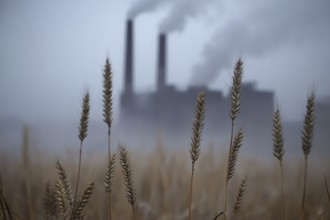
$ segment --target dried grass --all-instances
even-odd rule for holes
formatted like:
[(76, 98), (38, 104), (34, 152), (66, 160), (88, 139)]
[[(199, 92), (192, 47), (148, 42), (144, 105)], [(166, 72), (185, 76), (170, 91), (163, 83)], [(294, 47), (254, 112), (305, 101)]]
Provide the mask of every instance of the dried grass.
[(200, 92), (197, 98), (197, 103), (196, 107), (195, 118), (193, 124), (193, 132), (191, 140), (191, 144), (190, 155), (192, 163), (192, 168), (190, 185), (189, 200), (189, 219), (191, 220), (192, 218), (192, 211), (193, 183), (193, 179), (195, 167), (195, 163), (198, 159), (200, 154), (200, 148), (202, 135), (202, 131), (204, 126), (204, 122), (205, 102), (205, 92), (203, 91), (204, 92)]

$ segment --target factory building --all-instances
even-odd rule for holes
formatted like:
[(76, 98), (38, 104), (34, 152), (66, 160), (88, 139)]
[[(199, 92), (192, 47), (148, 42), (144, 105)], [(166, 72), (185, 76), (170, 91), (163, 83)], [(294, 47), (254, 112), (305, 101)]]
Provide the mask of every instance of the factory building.
[[(229, 117), (230, 107), (230, 95), (226, 96), (220, 91), (211, 90), (206, 87), (189, 87), (186, 91), (181, 91), (172, 85), (168, 85), (166, 81), (167, 71), (167, 37), (165, 33), (160, 33), (158, 37), (158, 55), (156, 91), (152, 92), (136, 93), (134, 90), (134, 59), (133, 55), (134, 45), (134, 20), (128, 20), (126, 26), (126, 41), (125, 46), (126, 51), (124, 63), (124, 88), (121, 94), (120, 101), (120, 114), (119, 123), (121, 132), (127, 138), (136, 139), (147, 144), (155, 143), (155, 139), (160, 137), (168, 145), (179, 145), (189, 143), (192, 130), (192, 123), (194, 118), (196, 99), (199, 92), (203, 90), (206, 92), (205, 127), (203, 134), (203, 140), (216, 144), (228, 142), (231, 126), (231, 122)], [(272, 122), (274, 107), (273, 100), (275, 95), (270, 91), (263, 91), (257, 90), (255, 83), (243, 83), (241, 90), (241, 112), (236, 123), (236, 130), (242, 126), (245, 132), (245, 142), (260, 147), (271, 144)]]

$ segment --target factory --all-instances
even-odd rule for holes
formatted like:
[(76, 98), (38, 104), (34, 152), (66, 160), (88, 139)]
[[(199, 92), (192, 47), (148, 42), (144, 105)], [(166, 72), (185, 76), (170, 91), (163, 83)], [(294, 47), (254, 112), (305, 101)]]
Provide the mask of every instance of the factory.
[[(156, 91), (137, 93), (134, 90), (133, 74), (135, 74), (134, 69), (134, 20), (127, 20), (126, 29), (125, 55), (124, 62), (124, 87), (120, 97), (120, 110), (119, 123), (121, 132), (127, 138), (128, 137), (135, 143), (138, 141), (148, 144), (155, 144), (155, 139), (160, 138), (168, 145), (180, 145), (189, 143), (195, 111), (196, 99), (199, 92), (203, 90), (206, 92), (205, 123), (203, 135), (203, 140), (215, 144), (228, 142), (231, 126), (231, 122), (229, 117), (230, 107), (230, 94), (226, 96), (220, 91), (212, 90), (206, 87), (191, 86), (184, 91), (178, 90), (175, 86), (166, 84), (167, 68), (167, 37), (165, 33), (160, 33), (158, 37), (158, 59), (156, 74), (157, 74)], [(263, 91), (257, 90), (255, 83), (243, 83), (241, 90), (241, 112), (236, 123), (236, 131), (239, 127), (243, 127), (245, 134), (245, 143), (249, 143), (252, 145), (271, 145), (272, 120), (274, 109), (274, 93), (271, 91)]]

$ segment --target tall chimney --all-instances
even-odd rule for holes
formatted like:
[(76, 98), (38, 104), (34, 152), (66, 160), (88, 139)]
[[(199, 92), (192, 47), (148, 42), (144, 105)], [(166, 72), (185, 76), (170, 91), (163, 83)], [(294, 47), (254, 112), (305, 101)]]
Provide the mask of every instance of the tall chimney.
[(125, 77), (124, 82), (125, 80), (125, 85), (124, 89), (125, 93), (132, 93), (133, 91), (133, 46), (133, 38), (134, 32), (133, 34), (134, 29), (134, 25), (133, 20), (129, 19), (128, 21), (127, 19), (126, 30), (126, 49), (125, 68)]
[(157, 90), (160, 91), (165, 88), (166, 74), (166, 35), (163, 33), (162, 32), (159, 36), (158, 53), (158, 67), (157, 86)]

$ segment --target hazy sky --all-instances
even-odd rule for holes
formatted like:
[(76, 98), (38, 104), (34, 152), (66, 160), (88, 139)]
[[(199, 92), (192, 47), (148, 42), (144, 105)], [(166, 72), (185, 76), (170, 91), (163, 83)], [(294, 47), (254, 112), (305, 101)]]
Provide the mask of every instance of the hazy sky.
[(181, 0), (153, 0), (137, 1), (127, 0), (115, 1), (111, 0), (87, 1), (56, 1), (36, 0), (22, 1), (0, 0), (0, 118), (18, 118), (27, 122), (33, 122), (37, 120), (75, 120), (79, 118), (81, 98), (85, 88), (90, 88), (92, 92), (92, 118), (101, 120), (102, 69), (107, 55), (111, 59), (114, 76), (115, 101), (117, 105), (123, 82), (124, 34), (127, 17), (135, 17), (135, 71), (134, 86), (137, 91), (153, 90), (155, 86), (156, 52), (159, 31), (168, 32), (168, 83), (173, 84), (183, 90), (190, 84), (209, 84), (213, 88), (228, 91), (234, 61), (241, 55), (245, 61), (245, 81), (256, 81), (260, 89), (274, 90), (278, 101), (286, 118), (299, 119), (303, 117), (306, 96), (314, 87), (319, 98), (330, 95), (330, 72), (328, 66), (330, 62), (330, 0), (324, 0)]

